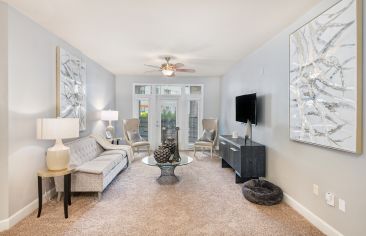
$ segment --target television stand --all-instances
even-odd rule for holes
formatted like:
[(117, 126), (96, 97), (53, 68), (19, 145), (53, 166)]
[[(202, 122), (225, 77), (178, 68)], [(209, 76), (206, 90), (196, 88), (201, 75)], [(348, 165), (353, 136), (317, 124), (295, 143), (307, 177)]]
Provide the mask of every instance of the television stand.
[(266, 162), (265, 153), (265, 146), (261, 144), (255, 142), (251, 140), (246, 140), (243, 137), (233, 138), (229, 135), (221, 135), (219, 138), (219, 148), (220, 156), (222, 159), (222, 168), (232, 168), (235, 172), (235, 183), (242, 183), (247, 181), (251, 179), (256, 179), (260, 177), (265, 177)]

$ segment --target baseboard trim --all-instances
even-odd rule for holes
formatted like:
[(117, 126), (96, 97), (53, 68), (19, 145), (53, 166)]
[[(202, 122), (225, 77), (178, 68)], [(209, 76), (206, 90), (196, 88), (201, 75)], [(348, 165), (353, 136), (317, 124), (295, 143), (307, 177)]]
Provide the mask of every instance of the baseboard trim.
[[(0, 221), (0, 232), (6, 230), (10, 229), (11, 227), (15, 225), (29, 215), (35, 210), (38, 208), (38, 199), (36, 199), (12, 215), (8, 218), (4, 220)], [(56, 188), (52, 188), (52, 189), (46, 192), (43, 196), (43, 203), (45, 203), (48, 201), (47, 196), (51, 196), (51, 197), (55, 196), (56, 192)]]
[(0, 222), (0, 232), (5, 230), (9, 229), (9, 217), (8, 219), (2, 220)]
[(305, 218), (310, 222), (322, 232), (327, 235), (330, 236), (343, 236), (343, 234), (338, 231), (326, 222), (312, 212), (286, 193), (284, 193), (284, 196), (283, 201), (292, 208)]

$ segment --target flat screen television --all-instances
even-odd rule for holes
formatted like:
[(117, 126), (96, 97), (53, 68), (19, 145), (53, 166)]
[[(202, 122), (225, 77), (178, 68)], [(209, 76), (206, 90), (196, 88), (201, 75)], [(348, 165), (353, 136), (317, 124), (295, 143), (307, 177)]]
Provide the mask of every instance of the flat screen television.
[(257, 124), (256, 109), (256, 93), (252, 93), (254, 94), (249, 94), (236, 97), (236, 121), (240, 122), (247, 123), (248, 119), (252, 124)]

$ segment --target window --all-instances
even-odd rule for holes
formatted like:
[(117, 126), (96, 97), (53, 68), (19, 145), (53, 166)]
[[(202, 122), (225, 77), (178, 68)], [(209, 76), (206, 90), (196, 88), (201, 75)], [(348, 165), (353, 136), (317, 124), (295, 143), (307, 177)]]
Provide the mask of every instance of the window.
[(148, 100), (146, 100), (141, 99), (138, 103), (138, 107), (139, 111), (138, 111), (140, 123), (139, 130), (139, 132), (142, 138), (143, 138), (146, 140), (148, 140), (148, 127), (149, 109), (149, 104)]
[(188, 130), (188, 143), (194, 143), (198, 138), (198, 121), (199, 105), (198, 100), (193, 100), (189, 101), (189, 107)]
[(169, 85), (159, 85), (161, 86), (156, 86), (156, 94), (161, 95), (181, 95), (181, 86)]

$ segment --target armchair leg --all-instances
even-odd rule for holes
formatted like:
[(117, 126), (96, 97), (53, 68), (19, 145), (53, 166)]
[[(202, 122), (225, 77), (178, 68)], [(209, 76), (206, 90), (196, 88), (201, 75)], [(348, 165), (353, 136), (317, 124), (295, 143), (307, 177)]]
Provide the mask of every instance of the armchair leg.
[(213, 158), (213, 147), (211, 147), (211, 158)]
[(150, 144), (148, 147), (148, 155), (150, 155)]
[(100, 201), (102, 198), (102, 192), (98, 192), (98, 200)]
[(63, 193), (59, 192), (57, 194), (57, 202), (61, 201), (61, 194)]
[(196, 156), (196, 146), (194, 146), (194, 156)]

